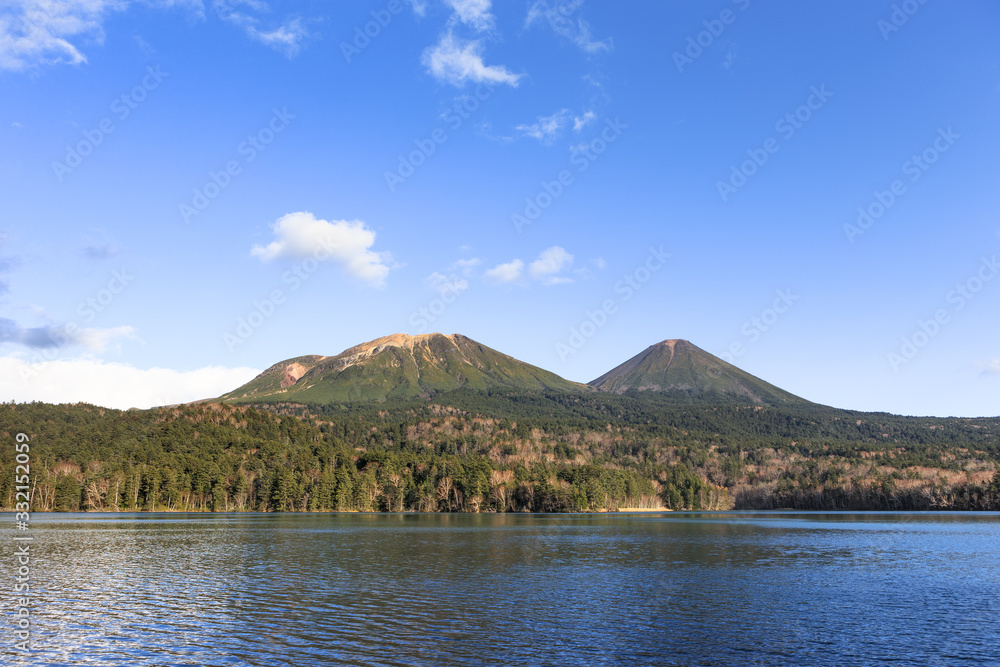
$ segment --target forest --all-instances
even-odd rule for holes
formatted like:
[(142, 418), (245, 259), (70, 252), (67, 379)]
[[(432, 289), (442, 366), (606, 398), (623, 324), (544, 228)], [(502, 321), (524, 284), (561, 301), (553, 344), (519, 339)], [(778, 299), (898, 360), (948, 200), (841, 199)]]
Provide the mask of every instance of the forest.
[(1000, 419), (918, 418), (819, 407), (791, 410), (738, 404), (680, 403), (663, 396), (459, 390), (433, 398), (380, 403), (308, 405), (274, 402), (246, 405), (207, 403), (143, 410), (118, 411), (89, 405), (7, 404), (0, 405), (0, 431), (8, 445), (0, 447), (0, 507), (14, 510), (19, 479), (14, 445), (18, 432), (29, 436), (31, 510), (36, 511), (253, 511), (588, 512), (630, 509), (723, 510), (727, 509), (972, 510), (1000, 509)]

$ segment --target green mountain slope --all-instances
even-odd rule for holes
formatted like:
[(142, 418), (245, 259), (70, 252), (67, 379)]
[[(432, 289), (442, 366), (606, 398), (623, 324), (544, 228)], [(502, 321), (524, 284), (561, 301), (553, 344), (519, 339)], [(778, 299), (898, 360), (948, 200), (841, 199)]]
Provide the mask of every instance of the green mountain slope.
[(732, 401), (774, 406), (807, 406), (811, 403), (764, 381), (714, 356), (685, 340), (665, 340), (652, 346), (588, 384), (600, 391), (621, 394), (628, 392), (651, 392), (667, 394), (682, 401)]
[(333, 357), (315, 356), (296, 357), (276, 364), (245, 385), (221, 397), (222, 400), (237, 402), (284, 401), (306, 403), (381, 401), (391, 398), (427, 397), (461, 388), (479, 390), (502, 388), (524, 390), (583, 392), (592, 391), (588, 386), (566, 380), (552, 373), (512, 358), (464, 336), (434, 333), (414, 336), (395, 334), (353, 347)]

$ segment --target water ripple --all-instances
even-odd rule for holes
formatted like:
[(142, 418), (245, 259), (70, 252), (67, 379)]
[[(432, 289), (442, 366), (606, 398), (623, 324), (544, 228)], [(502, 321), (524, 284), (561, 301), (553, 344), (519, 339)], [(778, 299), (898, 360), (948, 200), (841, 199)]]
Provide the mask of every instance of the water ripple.
[(1000, 516), (736, 514), (629, 516), (201, 515), (50, 515), (35, 524), (33, 660), (46, 665), (261, 665), (506, 665), (985, 664), (998, 659), (1000, 602)]

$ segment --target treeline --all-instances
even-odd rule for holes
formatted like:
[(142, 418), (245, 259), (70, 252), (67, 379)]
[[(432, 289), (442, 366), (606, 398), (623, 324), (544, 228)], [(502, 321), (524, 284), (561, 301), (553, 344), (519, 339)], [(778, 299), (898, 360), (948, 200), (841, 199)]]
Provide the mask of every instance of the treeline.
[(978, 484), (966, 482), (953, 485), (931, 484), (902, 488), (889, 481), (869, 483), (850, 483), (828, 487), (817, 485), (771, 489), (763, 487), (745, 489), (736, 494), (735, 503), (736, 508), (765, 510), (782, 509), (811, 510), (898, 511), (954, 510), (959, 511), (1000, 511), (1000, 472), (996, 472), (989, 483)]
[(0, 446), (0, 506), (15, 506), (14, 434), (25, 431), (31, 438), (32, 503), (35, 510), (393, 511), (521, 512), (614, 510), (623, 507), (685, 509), (998, 509), (997, 463), (1000, 458), (1000, 419), (912, 418), (809, 406), (792, 410), (745, 405), (699, 405), (675, 401), (655, 394), (628, 395), (459, 390), (427, 400), (358, 404), (307, 405), (275, 403), (241, 406), (210, 404), (122, 412), (85, 405), (7, 404), (0, 406), (0, 429), (10, 446)]
[[(0, 412), (0, 428), (11, 444), (19, 431), (31, 436), (30, 456), (32, 507), (35, 511), (351, 511), (554, 512), (614, 510), (620, 508), (718, 509), (732, 506), (728, 494), (679, 465), (645, 468), (576, 464), (552, 454), (533, 461), (487, 454), (493, 449), (484, 427), (466, 440), (432, 433), (421, 438), (412, 437), (420, 422), (362, 418), (314, 421), (249, 408), (215, 405), (123, 412), (82, 405), (58, 406), (35, 403), (23, 405), (6, 404)], [(14, 444), (0, 454), (0, 505), (9, 510), (16, 503)], [(467, 421), (449, 417), (448, 431)]]

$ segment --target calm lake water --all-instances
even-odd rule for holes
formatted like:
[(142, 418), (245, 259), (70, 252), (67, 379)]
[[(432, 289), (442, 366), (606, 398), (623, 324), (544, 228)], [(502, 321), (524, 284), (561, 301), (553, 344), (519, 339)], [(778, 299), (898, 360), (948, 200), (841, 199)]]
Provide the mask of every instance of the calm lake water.
[[(736, 512), (633, 515), (315, 515), (96, 514), (33, 515), (32, 578), (37, 591), (31, 655), (23, 659), (13, 651), (13, 624), (4, 621), (3, 664), (61, 665), (555, 665), (733, 665), (1000, 664), (1000, 514), (829, 514)], [(13, 515), (0, 515), (3, 540), (11, 546)], [(11, 585), (4, 585), (4, 613), (10, 619)], [(13, 579), (12, 557), (3, 557), (4, 578)]]

